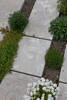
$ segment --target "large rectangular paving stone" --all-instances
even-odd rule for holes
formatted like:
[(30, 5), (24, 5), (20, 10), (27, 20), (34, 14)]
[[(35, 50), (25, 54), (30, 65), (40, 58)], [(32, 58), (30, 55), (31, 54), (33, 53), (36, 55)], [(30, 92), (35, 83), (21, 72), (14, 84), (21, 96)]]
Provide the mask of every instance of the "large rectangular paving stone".
[(34, 77), (21, 74), (15, 73), (11, 72), (13, 73), (7, 75), (0, 85), (0, 100), (24, 100), (24, 95), (26, 94), (27, 86), (28, 83), (35, 82), (39, 79)]
[(63, 65), (61, 71), (60, 77), (60, 81), (67, 82), (67, 45), (66, 48), (65, 52)]
[(24, 32), (26, 33), (24, 34), (31, 35), (35, 35), (37, 37), (43, 38), (52, 39), (52, 37), (48, 31), (48, 29), (50, 25), (50, 21), (51, 21), (58, 15), (57, 6), (57, 0), (36, 0), (35, 4), (29, 19), (29, 23), (27, 27)]
[(59, 85), (60, 89), (60, 94), (58, 100), (67, 100), (67, 84), (60, 83)]
[(13, 69), (17, 71), (20, 71), (26, 73), (35, 75), (39, 76), (43, 76), (42, 75), (44, 69), (45, 61), (44, 57), (46, 53), (47, 50), (50, 46), (51, 41), (44, 40), (33, 38), (28, 37), (24, 37), (23, 40), (22, 38), (19, 44), (19, 48), (17, 53), (17, 57), (16, 57), (13, 65)]
[(7, 21), (8, 23), (8, 18), (9, 14), (14, 12), (15, 11), (20, 10), (20, 8), (21, 8), (24, 1), (25, 0), (0, 0), (0, 27), (2, 27), (8, 25)]

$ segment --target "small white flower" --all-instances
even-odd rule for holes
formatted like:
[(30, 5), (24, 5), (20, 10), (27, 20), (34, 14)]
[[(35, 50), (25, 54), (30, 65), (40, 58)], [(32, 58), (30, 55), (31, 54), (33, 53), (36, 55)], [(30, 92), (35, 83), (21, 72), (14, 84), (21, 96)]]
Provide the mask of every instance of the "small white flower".
[(41, 100), (44, 100), (45, 94), (42, 94)]
[(49, 93), (48, 98), (51, 98), (53, 96), (50, 94)]
[(48, 95), (48, 100), (53, 100), (53, 98), (51, 94)]
[(53, 85), (53, 83), (54, 82), (50, 81), (50, 85)]
[(46, 91), (46, 87), (41, 88), (45, 91)]
[[(44, 97), (45, 97), (45, 93), (48, 93), (48, 96), (47, 96), (48, 97), (47, 100), (54, 100), (54, 97), (57, 99), (58, 96), (59, 94), (59, 92), (60, 90), (59, 87), (58, 88), (56, 84), (53, 84), (53, 82), (52, 81), (50, 81), (47, 79), (47, 80), (43, 78), (41, 78), (38, 82), (34, 82), (31, 84), (31, 83), (28, 84), (27, 95), (25, 96), (25, 100), (34, 100), (36, 95), (40, 92), (40, 91), (43, 92), (41, 93), (41, 98), (38, 97), (37, 100), (44, 100)], [(41, 87), (42, 87), (42, 91), (41, 91)], [(51, 93), (50, 95), (49, 93)], [(34, 95), (34, 97), (32, 97)], [(50, 92), (48, 93), (48, 92)], [(52, 95), (53, 95), (53, 96)], [(54, 96), (54, 97), (53, 97)]]
[(56, 94), (56, 92), (53, 92), (54, 97)]
[(44, 85), (48, 87), (49, 85), (50, 87), (50, 82), (45, 82), (45, 84)]
[(40, 79), (42, 80), (40, 81), (45, 82), (45, 79), (43, 78)]
[(57, 86), (57, 84), (52, 85), (56, 88)]
[(37, 100), (40, 100), (40, 98), (37, 98)]

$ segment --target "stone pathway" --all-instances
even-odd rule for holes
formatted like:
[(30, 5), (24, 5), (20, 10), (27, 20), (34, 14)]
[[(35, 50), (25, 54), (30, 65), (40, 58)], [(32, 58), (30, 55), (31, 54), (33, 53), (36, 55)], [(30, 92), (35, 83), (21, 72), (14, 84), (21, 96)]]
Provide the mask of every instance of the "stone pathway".
[(67, 82), (67, 45), (66, 48), (64, 58), (64, 62), (61, 70), (60, 81)]
[(20, 10), (21, 7), (24, 1), (25, 0), (0, 0), (0, 27), (4, 27), (9, 24), (7, 23), (8, 21), (9, 14), (13, 13), (15, 11)]
[[(45, 63), (44, 57), (48, 48), (50, 47), (51, 41), (45, 39), (52, 39), (52, 37), (48, 31), (48, 29), (50, 21), (58, 15), (56, 8), (57, 7), (56, 0), (49, 0), (51, 1), (45, 0), (36, 0), (36, 1), (31, 14), (29, 19), (29, 23), (27, 27), (24, 32), (28, 35), (34, 35), (38, 38), (30, 37), (26, 37), (26, 36), (21, 39), (19, 43), (19, 48), (17, 54), (17, 55), (13, 64), (12, 73), (11, 73), (6, 76), (5, 77), (0, 86), (0, 100), (24, 100), (23, 97), (24, 94), (26, 93), (27, 83), (38, 80), (42, 75)], [(8, 14), (16, 10), (19, 10), (24, 1), (25, 0), (22, 0), (22, 3), (20, 2), (21, 0), (15, 0), (17, 1), (13, 0), (13, 2), (8, 0), (2, 0), (2, 2), (0, 8), (1, 8), (0, 12), (1, 14), (0, 19), (0, 23), (6, 25), (7, 23)], [(42, 39), (38, 39), (39, 37), (44, 38)], [(7, 1), (8, 3), (5, 2)], [(19, 7), (18, 5), (19, 3)], [(8, 5), (10, 6), (7, 6)]]
[(50, 25), (50, 21), (51, 21), (58, 15), (57, 8), (57, 0), (36, 0), (36, 2), (33, 9), (29, 19), (29, 23), (26, 29), (25, 30), (25, 34), (30, 35), (35, 35), (37, 37), (43, 38), (52, 39), (52, 37), (48, 31), (48, 29)]
[(58, 99), (59, 100), (67, 100), (67, 84), (61, 83), (59, 84), (60, 90), (60, 95)]
[(19, 48), (16, 59), (15, 60), (13, 66), (13, 70), (15, 70), (30, 74), (40, 76), (42, 76), (43, 71), (45, 63), (44, 56), (45, 55), (48, 48), (50, 47), (51, 41), (44, 40), (40, 39), (37, 39), (29, 37), (23, 37), (23, 40), (22, 38), (19, 44)]
[(67, 45), (66, 47), (64, 59), (64, 62), (61, 70), (60, 79), (60, 84), (59, 84), (61, 92), (60, 95), (59, 100), (67, 100)]
[(10, 74), (8, 74), (2, 82), (0, 86), (0, 100), (24, 100), (24, 96), (26, 92), (27, 87), (27, 83), (29, 83), (34, 81), (34, 82), (38, 80), (38, 78), (31, 76), (26, 75), (13, 72)]

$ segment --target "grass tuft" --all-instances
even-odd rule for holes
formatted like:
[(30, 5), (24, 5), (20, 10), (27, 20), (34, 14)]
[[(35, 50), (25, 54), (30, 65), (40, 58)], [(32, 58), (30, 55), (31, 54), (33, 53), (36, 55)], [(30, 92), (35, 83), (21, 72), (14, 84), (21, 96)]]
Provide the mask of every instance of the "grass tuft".
[(2, 80), (6, 73), (7, 74), (9, 72), (10, 72), (11, 67), (15, 56), (17, 52), (18, 47), (18, 43), (21, 38), (23, 35), (24, 34), (19, 33), (21, 34), (19, 34), (15, 32), (7, 32), (4, 37), (4, 38), (0, 43), (0, 80)]
[(63, 58), (64, 58), (59, 51), (58, 51), (54, 48), (49, 48), (49, 49), (46, 54), (45, 58), (46, 66), (50, 67), (48, 68), (61, 69), (63, 62)]

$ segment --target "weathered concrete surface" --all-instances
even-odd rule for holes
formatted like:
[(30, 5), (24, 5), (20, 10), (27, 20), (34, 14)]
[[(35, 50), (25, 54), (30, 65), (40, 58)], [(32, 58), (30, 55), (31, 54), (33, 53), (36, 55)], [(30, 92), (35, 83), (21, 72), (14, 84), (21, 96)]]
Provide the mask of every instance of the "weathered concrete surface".
[(67, 84), (60, 83), (59, 85), (60, 89), (60, 94), (58, 100), (67, 100)]
[(39, 79), (31, 76), (23, 75), (24, 74), (11, 73), (12, 74), (8, 74), (3, 81), (0, 86), (0, 100), (24, 100), (24, 95), (26, 94), (27, 84), (31, 82), (34, 82)]
[(3, 40), (4, 35), (0, 32), (0, 41)]
[(67, 82), (67, 45), (66, 48), (64, 57), (64, 61), (61, 71), (60, 77), (60, 81)]
[(52, 37), (48, 31), (48, 29), (50, 25), (50, 21), (51, 21), (58, 15), (57, 6), (57, 0), (36, 0), (36, 2), (33, 9), (29, 19), (29, 23), (26, 29), (25, 30), (25, 34), (32, 35), (36, 35), (34, 36), (45, 38), (52, 39)]
[(15, 60), (13, 65), (13, 69), (19, 71), (31, 74), (41, 76), (43, 72), (45, 63), (44, 57), (48, 48), (50, 47), (50, 43), (52, 42), (45, 40), (37, 39), (28, 37), (24, 37), (23, 40), (22, 38), (19, 44), (19, 50), (18, 48), (17, 56)]
[(8, 18), (9, 14), (14, 12), (15, 11), (20, 10), (21, 7), (24, 1), (25, 0), (0, 0), (0, 27), (2, 27), (8, 25), (7, 22), (8, 22)]

